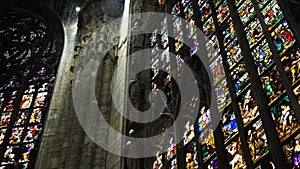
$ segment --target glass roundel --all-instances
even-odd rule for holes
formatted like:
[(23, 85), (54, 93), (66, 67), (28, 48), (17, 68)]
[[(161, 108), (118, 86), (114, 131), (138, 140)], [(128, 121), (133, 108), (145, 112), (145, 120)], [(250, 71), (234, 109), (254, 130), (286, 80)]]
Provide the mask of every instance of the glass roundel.
[(1, 6), (0, 11), (0, 63), (1, 67), (0, 74), (0, 146), (1, 150), (0, 159), (1, 159), (0, 168), (33, 168), (36, 155), (44, 125), (44, 120), (48, 110), (54, 84), (55, 76), (59, 61), (63, 42), (63, 36), (57, 36), (62, 34), (62, 30), (58, 33), (56, 28), (52, 28), (42, 17), (22, 9), (15, 7), (13, 8)]

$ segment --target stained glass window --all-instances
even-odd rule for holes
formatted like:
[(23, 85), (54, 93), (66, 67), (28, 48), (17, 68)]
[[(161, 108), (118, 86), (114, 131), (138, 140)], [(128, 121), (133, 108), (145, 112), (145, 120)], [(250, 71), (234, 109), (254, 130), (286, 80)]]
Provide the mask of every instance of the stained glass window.
[(0, 75), (2, 80), (0, 86), (0, 101), (1, 109), (0, 133), (1, 131), (0, 140), (2, 149), (4, 153), (0, 168), (10, 168), (14, 166), (21, 168), (33, 168), (40, 139), (43, 128), (43, 124), (49, 105), (54, 83), (56, 71), (58, 66), (62, 44), (62, 40), (55, 39), (58, 34), (54, 33), (54, 29), (50, 28), (45, 21), (25, 10), (9, 9), (4, 13), (1, 8), (0, 22), (1, 28), (0, 35), (1, 39), (5, 39), (5, 43), (1, 43), (1, 64), (2, 69)]

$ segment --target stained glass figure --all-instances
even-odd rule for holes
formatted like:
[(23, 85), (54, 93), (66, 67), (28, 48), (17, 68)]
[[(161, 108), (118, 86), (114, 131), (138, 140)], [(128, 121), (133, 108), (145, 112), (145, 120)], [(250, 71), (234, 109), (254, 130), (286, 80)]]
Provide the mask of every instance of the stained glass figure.
[(208, 60), (213, 60), (216, 56), (220, 56), (219, 55), (220, 50), (218, 40), (215, 34), (210, 40), (209, 38), (207, 42), (206, 43), (207, 53), (208, 51), (207, 57), (210, 59)]
[(265, 38), (262, 42), (253, 49), (252, 54), (255, 63), (254, 64), (256, 65), (257, 69), (259, 75), (263, 73), (266, 69), (267, 70), (270, 65), (274, 62), (272, 57), (272, 53), (267, 42), (266, 43), (266, 39)]
[(259, 42), (262, 38), (264, 36), (262, 28), (258, 19), (256, 17), (253, 21), (252, 20), (244, 30), (246, 33), (247, 39), (250, 46), (250, 48), (251, 48)]
[(237, 39), (236, 37), (225, 49), (226, 54), (227, 58), (226, 62), (231, 70), (237, 63), (239, 63), (242, 57), (241, 49)]
[(297, 134), (295, 137), (286, 144), (283, 146), (283, 150), (287, 158), (287, 161), (289, 165), (288, 167), (295, 169), (300, 167), (300, 134)]
[(217, 103), (218, 109), (220, 112), (224, 110), (223, 109), (231, 102), (231, 99), (229, 91), (227, 84), (226, 79), (223, 79), (219, 84), (218, 82), (217, 86), (215, 86), (215, 90), (217, 98)]
[(202, 22), (206, 20), (206, 19), (211, 13), (210, 4), (210, 0), (206, 0), (204, 4), (200, 6), (200, 12), (199, 10), (200, 14), (200, 15)]
[(246, 167), (245, 161), (243, 155), (243, 153), (241, 149), (241, 143), (239, 138), (237, 141), (234, 141), (229, 144), (226, 148), (227, 152), (227, 158), (229, 162), (230, 167), (233, 169), (245, 169)]
[(275, 29), (271, 34), (275, 46), (277, 51), (281, 54), (280, 55), (282, 54), (291, 47), (292, 47), (295, 42), (294, 36), (292, 32), (289, 28), (289, 26), (286, 20), (283, 20)]
[(153, 169), (162, 169), (163, 165), (162, 158), (162, 154), (159, 154), (159, 152), (157, 152), (156, 157), (156, 159), (153, 164)]
[(249, 89), (244, 92), (238, 97), (238, 101), (239, 109), (240, 109), (243, 120), (243, 122), (245, 126), (250, 122), (256, 118), (259, 114), (258, 107), (256, 101), (253, 96), (253, 92), (252, 94), (251, 89)]
[(272, 0), (266, 7), (262, 12), (263, 16), (264, 16), (264, 20), (267, 25), (269, 30), (271, 30), (276, 24), (280, 22), (283, 17), (283, 14), (279, 6), (275, 0)]
[(270, 104), (282, 94), (283, 94), (284, 88), (284, 87), (281, 80), (280, 75), (275, 65), (275, 67), (274, 67), (266, 72), (261, 78), (262, 83), (263, 87), (264, 90), (269, 99), (269, 104)]
[(299, 125), (295, 116), (295, 113), (291, 105), (289, 97), (286, 94), (282, 99), (275, 104), (271, 109), (272, 116), (274, 121), (276, 125), (276, 130), (278, 131), (279, 137), (283, 140), (286, 138), (283, 138), (292, 134), (298, 129), (299, 129)]
[(198, 133), (201, 133), (205, 128), (211, 121), (212, 120), (210, 114), (210, 110), (208, 109), (204, 106), (204, 108), (203, 106), (200, 110), (200, 116), (198, 120)]
[(235, 115), (231, 107), (227, 109), (225, 109), (223, 114), (222, 117), (222, 130), (225, 143), (227, 141), (233, 136), (238, 133), (238, 131), (236, 119)]
[(238, 8), (238, 12), (241, 18), (241, 20), (244, 26), (247, 25), (248, 21), (252, 19), (255, 14), (255, 10), (252, 2), (250, 1), (252, 0), (247, 0)]
[(292, 84), (294, 84), (298, 82), (300, 78), (300, 50), (298, 47), (297, 49), (293, 49), (292, 51), (285, 55), (284, 54), (281, 58), (281, 61), (286, 73), (287, 73), (288, 78)]
[(266, 135), (264, 129), (262, 125), (262, 121), (260, 119), (254, 123), (247, 131), (247, 140), (249, 147), (251, 156), (253, 161), (255, 162), (266, 154), (269, 150), (268, 139), (267, 141)]
[(208, 38), (215, 33), (215, 25), (214, 25), (212, 17), (211, 17), (204, 23), (203, 28), (203, 30), (205, 34), (205, 37)]
[(247, 82), (249, 79), (248, 75), (249, 77), (247, 70), (246, 72), (245, 64), (246, 63), (242, 62), (238, 64), (237, 65), (235, 68), (234, 67), (231, 73), (231, 79), (233, 83), (236, 94), (239, 94), (248, 84)]
[(223, 23), (223, 22), (229, 15), (229, 10), (226, 0), (224, 0), (224, 1), (218, 8), (216, 12), (217, 12), (217, 16), (218, 22), (219, 24)]
[(212, 73), (213, 79), (214, 84), (215, 84), (221, 80), (225, 75), (225, 74), (224, 70), (221, 56), (218, 56), (210, 65), (210, 69)]
[(228, 22), (223, 23), (220, 28), (222, 32), (222, 37), (224, 45), (225, 46), (229, 45), (228, 44), (235, 36), (236, 35), (235, 32), (233, 24), (231, 17)]

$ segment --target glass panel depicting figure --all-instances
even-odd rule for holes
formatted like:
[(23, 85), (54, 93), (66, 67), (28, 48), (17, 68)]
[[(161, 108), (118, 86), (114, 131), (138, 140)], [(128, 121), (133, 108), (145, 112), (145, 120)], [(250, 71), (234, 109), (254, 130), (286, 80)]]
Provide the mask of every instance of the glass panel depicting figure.
[(300, 48), (296, 48), (298, 49), (293, 49), (292, 51), (287, 54), (282, 56), (281, 59), (282, 64), (288, 77), (288, 78), (292, 84), (294, 84), (298, 82), (300, 78)]
[(215, 90), (217, 98), (217, 104), (219, 112), (223, 111), (223, 110), (231, 101), (231, 99), (229, 91), (227, 84), (226, 79), (222, 79), (224, 80), (220, 80), (222, 81), (216, 85), (218, 86), (215, 86)]
[(239, 137), (237, 141), (235, 141), (231, 142), (226, 148), (227, 154), (227, 158), (229, 162), (231, 169), (246, 169), (246, 166), (245, 161), (243, 155), (243, 153), (241, 149), (241, 142)]
[(186, 130), (184, 134), (184, 138), (183, 143), (185, 145), (189, 143), (193, 138), (194, 140), (195, 134), (194, 129), (194, 125), (190, 123), (192, 122), (188, 121), (186, 124)]
[(187, 31), (186, 37), (190, 39), (194, 34), (195, 34), (196, 30), (195, 20), (193, 19), (191, 19), (186, 26), (186, 33)]
[(171, 11), (171, 15), (175, 17), (172, 17), (172, 21), (173, 20), (177, 19), (177, 17), (180, 17), (181, 8), (179, 2), (177, 2), (173, 7)]
[(270, 111), (271, 111), (273, 119), (276, 125), (276, 129), (278, 132), (279, 136), (283, 142), (289, 135), (291, 135), (292, 134), (299, 129), (299, 125), (295, 116), (295, 113), (291, 105), (289, 97), (286, 95), (272, 107)]
[(174, 20), (173, 23), (173, 35), (175, 36), (182, 31), (182, 20), (179, 18), (178, 18)]
[(185, 20), (189, 20), (193, 17), (194, 13), (193, 7), (191, 2), (190, 4), (189, 4), (185, 7), (183, 13), (184, 11), (184, 18)]
[(222, 59), (220, 55), (210, 64), (210, 69), (212, 73), (213, 79), (213, 83), (216, 84), (225, 76), (225, 72), (224, 71)]
[(210, 61), (211, 61), (217, 56), (219, 56), (220, 49), (219, 47), (219, 43), (216, 35), (213, 35), (211, 39), (207, 39), (208, 41), (206, 43), (207, 53), (208, 51), (207, 55)]
[(286, 20), (283, 20), (280, 25), (277, 26), (275, 30), (271, 33), (272, 39), (273, 37), (273, 42), (276, 48), (276, 49), (281, 56), (284, 52), (285, 52), (291, 47), (294, 45), (295, 41), (295, 40), (294, 36), (292, 32), (289, 28), (289, 26)]
[(19, 150), (18, 151), (19, 147), (15, 146), (7, 146), (6, 150), (4, 154), (3, 160), (1, 164), (2, 165), (13, 164), (16, 160), (16, 154)]
[(258, 73), (260, 76), (273, 62), (272, 53), (266, 40), (265, 38), (260, 44), (253, 49), (252, 54), (252, 55), (254, 59), (254, 64), (256, 65)]
[(269, 100), (269, 104), (273, 104), (271, 103), (276, 100), (280, 95), (282, 95), (284, 90), (285, 90), (282, 82), (280, 76), (280, 74), (277, 69), (275, 65), (273, 68), (269, 70), (261, 77), (262, 85), (266, 95), (268, 96)]
[(259, 8), (263, 8), (270, 0), (255, 0), (258, 2), (259, 6)]
[(190, 144), (185, 145), (184, 149), (185, 157), (185, 163), (186, 169), (198, 169), (197, 153), (196, 144), (195, 140), (194, 140), (189, 143)]
[(182, 32), (178, 32), (180, 33), (176, 35), (175, 40), (175, 52), (178, 52), (183, 46), (184, 42), (183, 39), (184, 41), (183, 36), (183, 31), (180, 31)]
[(259, 21), (256, 17), (254, 20), (250, 22), (246, 28), (244, 30), (246, 33), (247, 39), (250, 46), (250, 48), (251, 48), (259, 42), (262, 38), (263, 37), (264, 37), (263, 31)]
[(211, 128), (207, 128), (207, 129), (203, 131), (200, 135), (199, 141), (201, 142), (201, 146), (200, 144), (203, 160), (205, 161), (207, 160), (215, 153), (216, 149), (215, 145), (214, 140), (213, 130)]
[(283, 150), (287, 158), (288, 165), (290, 165), (287, 167), (295, 169), (300, 167), (300, 134), (297, 134), (295, 137), (286, 144), (283, 146)]
[(235, 115), (232, 109), (232, 107), (227, 108), (229, 109), (224, 110), (222, 117), (222, 129), (224, 140), (224, 142), (228, 141), (231, 137), (238, 133), (237, 123), (236, 120)]
[(213, 22), (213, 18), (211, 17), (204, 23), (203, 28), (203, 30), (205, 34), (205, 38), (208, 38), (215, 33), (215, 26)]
[(269, 147), (265, 132), (263, 127), (261, 119), (260, 119), (256, 122), (248, 129), (247, 134), (247, 141), (249, 146), (250, 154), (252, 158), (253, 161), (255, 162), (261, 158), (269, 151)]
[(162, 159), (163, 158), (162, 155), (163, 154), (161, 154), (158, 152), (157, 151), (156, 158), (156, 159), (153, 164), (153, 168), (151, 169), (162, 169), (163, 168), (163, 164)]
[(24, 125), (29, 113), (29, 110), (21, 110), (23, 111), (19, 111), (17, 118), (15, 122), (14, 126), (17, 126)]
[(3, 112), (1, 115), (0, 128), (7, 127), (8, 123), (9, 124), (12, 113), (13, 112)]
[(228, 22), (226, 22), (220, 26), (220, 28), (222, 32), (222, 36), (221, 36), (223, 40), (223, 41), (225, 48), (228, 44), (235, 36), (236, 35), (235, 32), (233, 24), (231, 17)]
[(238, 12), (241, 18), (241, 20), (244, 26), (248, 23), (248, 21), (252, 19), (255, 14), (255, 10), (252, 2), (250, 1), (252, 0), (247, 0), (238, 8)]
[(223, 22), (229, 15), (229, 10), (226, 0), (224, 0), (224, 2), (220, 5), (216, 11), (217, 15), (218, 22), (219, 24), (223, 23)]
[(231, 69), (241, 60), (242, 56), (241, 49), (237, 39), (236, 37), (225, 49), (226, 54), (227, 58), (227, 60), (226, 61), (230, 69)]
[(218, 163), (217, 157), (216, 157), (208, 163), (208, 166), (203, 167), (206, 169), (218, 169), (219, 168)]
[(248, 76), (248, 72), (246, 70), (244, 61), (240, 62), (242, 63), (236, 64), (238, 65), (234, 68), (233, 69), (231, 73), (231, 79), (233, 83), (236, 94), (239, 94), (248, 84), (249, 77)]
[(193, 42), (193, 46), (190, 50), (190, 55), (191, 57), (197, 53), (198, 49), (199, 43), (197, 39), (197, 32), (192, 38)]
[(200, 116), (198, 120), (198, 133), (202, 133), (202, 132), (209, 123), (211, 122), (210, 109), (206, 109), (208, 108), (205, 106), (201, 108), (200, 111)]
[(251, 90), (252, 89), (249, 89), (247, 90), (241, 94), (242, 95), (238, 97), (238, 101), (239, 109), (240, 109), (243, 120), (243, 122), (245, 126), (250, 122), (256, 118), (259, 114), (258, 107), (255, 99), (254, 98), (253, 94)]
[(280, 22), (280, 21), (283, 17), (283, 14), (279, 6), (275, 0), (272, 0), (266, 7), (262, 12), (263, 16), (264, 16), (264, 20), (267, 25), (269, 30), (271, 30), (276, 24)]
[(169, 161), (174, 158), (176, 157), (176, 145), (174, 139), (174, 137), (171, 137), (169, 142), (169, 146), (167, 150), (166, 159), (168, 161)]
[(210, 0), (208, 0), (202, 5), (200, 5), (200, 12), (199, 10), (200, 14), (201, 20), (203, 23), (207, 17), (211, 14), (210, 4)]

